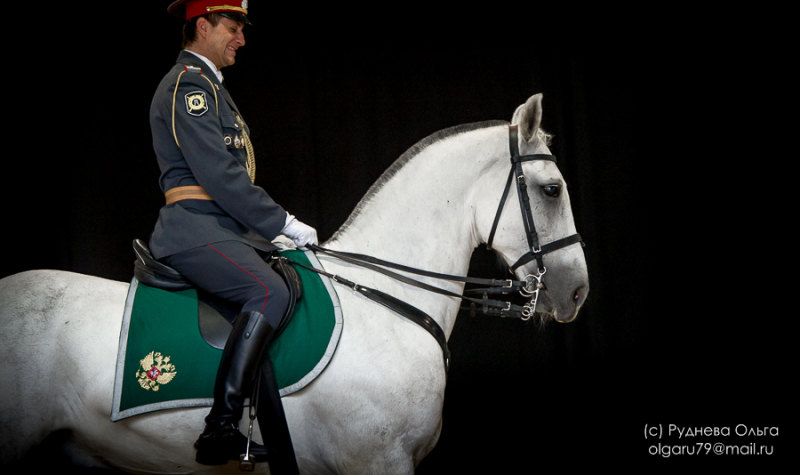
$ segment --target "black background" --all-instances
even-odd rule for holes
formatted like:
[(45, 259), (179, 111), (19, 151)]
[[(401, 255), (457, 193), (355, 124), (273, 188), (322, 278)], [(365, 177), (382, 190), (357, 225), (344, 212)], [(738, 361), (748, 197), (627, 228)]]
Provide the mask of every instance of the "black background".
[[(685, 39), (698, 25), (690, 21), (634, 27), (624, 21), (587, 28), (566, 22), (559, 29), (537, 28), (536, 12), (515, 8), (503, 13), (371, 13), (363, 21), (340, 9), (278, 11), (251, 2), (252, 27), (234, 66), (222, 72), (250, 127), (258, 159), (258, 184), (300, 219), (316, 227), (323, 240), (332, 235), (373, 181), (407, 148), (437, 130), (461, 123), (509, 118), (516, 107), (537, 91), (544, 94), (544, 128), (555, 135), (552, 150), (568, 183), (577, 227), (585, 240), (592, 291), (578, 320), (568, 325), (537, 325), (462, 314), (449, 341), (454, 359), (447, 386), (442, 439), (417, 473), (491, 470), (495, 473), (529, 473), (542, 466), (671, 468), (687, 465), (763, 467), (788, 456), (796, 425), (789, 417), (790, 381), (796, 378), (790, 346), (796, 339), (789, 330), (794, 292), (787, 222), (792, 216), (783, 182), (786, 152), (776, 140), (787, 135), (774, 113), (785, 108), (779, 68), (748, 40), (737, 40), (735, 28), (676, 45), (675, 32)], [(165, 15), (166, 2), (141, 2), (133, 12), (125, 6), (58, 12), (22, 29), (45, 40), (12, 62), (7, 113), (12, 116), (3, 176), (4, 223), (2, 276), (32, 268), (57, 268), (128, 282), (132, 272), (131, 239), (148, 236), (163, 199), (157, 187), (158, 172), (150, 141), (148, 110), (154, 88), (179, 53), (179, 22)], [(775, 457), (659, 457), (647, 453), (654, 441), (643, 438), (646, 423), (691, 427), (779, 426), (779, 437), (720, 439), (724, 442), (774, 444)], [(473, 258), (472, 275), (503, 275), (493, 256), (480, 248)], [(714, 437), (671, 438), (661, 443), (716, 442)]]

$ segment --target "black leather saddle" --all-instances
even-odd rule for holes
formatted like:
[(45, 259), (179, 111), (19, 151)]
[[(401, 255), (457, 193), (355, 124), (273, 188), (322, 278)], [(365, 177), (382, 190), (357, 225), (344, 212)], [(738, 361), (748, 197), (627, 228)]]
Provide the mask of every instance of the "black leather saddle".
[(140, 282), (153, 287), (175, 291), (193, 288), (194, 286), (188, 281), (176, 270), (160, 262), (153, 257), (147, 245), (141, 239), (134, 239), (133, 244), (133, 250), (137, 257), (134, 264), (134, 277)]
[[(198, 323), (201, 334), (208, 344), (219, 349), (223, 348), (231, 329), (233, 320), (240, 311), (232, 305), (198, 289)], [(134, 239), (133, 247), (136, 258), (134, 265), (134, 276), (140, 283), (153, 287), (171, 291), (187, 290), (195, 287), (191, 282), (187, 280), (176, 270), (154, 258), (145, 242), (140, 239)], [(303, 289), (302, 282), (296, 270), (283, 259), (272, 259), (269, 264), (284, 280), (290, 293), (290, 303), (276, 332), (281, 332), (289, 322), (293, 313), (295, 303), (302, 297)]]

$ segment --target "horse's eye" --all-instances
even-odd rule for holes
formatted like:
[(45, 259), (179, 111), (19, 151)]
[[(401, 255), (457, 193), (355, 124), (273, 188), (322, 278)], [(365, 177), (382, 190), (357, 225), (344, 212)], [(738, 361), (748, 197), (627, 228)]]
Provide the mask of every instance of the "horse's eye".
[(546, 195), (550, 197), (558, 197), (560, 193), (561, 189), (561, 185), (550, 184), (552, 185), (545, 185), (541, 187), (542, 190), (545, 194)]

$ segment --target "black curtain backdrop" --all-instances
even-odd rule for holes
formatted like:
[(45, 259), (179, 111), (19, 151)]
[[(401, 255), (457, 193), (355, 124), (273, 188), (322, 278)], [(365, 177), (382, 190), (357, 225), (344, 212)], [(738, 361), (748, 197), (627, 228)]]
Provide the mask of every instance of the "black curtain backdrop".
[[(781, 126), (763, 106), (779, 84), (747, 72), (764, 63), (745, 42), (667, 48), (648, 27), (563, 30), (558, 36), (534, 28), (506, 31), (529, 14), (520, 10), (506, 18), (477, 14), (464, 18), (405, 15), (393, 22), (373, 13), (369, 22), (345, 21), (333, 12), (283, 14), (251, 2), (252, 27), (235, 66), (223, 70), (227, 84), (250, 126), (258, 161), (258, 183), (297, 217), (317, 228), (322, 240), (331, 236), (380, 174), (410, 146), (435, 131), (457, 124), (494, 119), (509, 120), (514, 109), (534, 93), (544, 93), (544, 128), (554, 134), (553, 150), (568, 184), (577, 226), (585, 241), (592, 291), (577, 322), (539, 326), (489, 317), (460, 315), (450, 342), (453, 360), (446, 393), (442, 437), (417, 473), (531, 473), (544, 466), (674, 468), (684, 466), (766, 466), (788, 457), (796, 425), (789, 418), (791, 344), (796, 340), (786, 326), (794, 296), (788, 260), (780, 256), (786, 216), (772, 216), (770, 203), (781, 202), (780, 168), (768, 168), (767, 160), (782, 153), (769, 137)], [(62, 12), (35, 26), (45, 40), (5, 73), (19, 87), (10, 89), (8, 112), (17, 113), (4, 159), (3, 192), (5, 211), (2, 276), (29, 269), (54, 268), (126, 281), (132, 277), (132, 239), (148, 237), (162, 202), (148, 124), (149, 104), (155, 87), (178, 55), (180, 23), (164, 14), (167, 2), (143, 2), (133, 14), (121, 6), (96, 12)], [(654, 447), (718, 442), (740, 445), (754, 443), (774, 446), (774, 456), (653, 456)], [(647, 426), (693, 428), (778, 427), (780, 435), (645, 439)], [(480, 248), (473, 257), (472, 275), (505, 275), (492, 254)]]

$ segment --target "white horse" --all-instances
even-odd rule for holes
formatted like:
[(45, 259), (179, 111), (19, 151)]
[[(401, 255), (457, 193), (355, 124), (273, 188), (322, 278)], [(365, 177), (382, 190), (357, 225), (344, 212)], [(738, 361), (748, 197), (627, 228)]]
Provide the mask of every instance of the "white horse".
[[(78, 464), (92, 463), (128, 471), (167, 473), (237, 473), (237, 463), (207, 468), (194, 462), (193, 442), (203, 428), (207, 408), (172, 409), (110, 422), (117, 347), (128, 284), (63, 271), (41, 270), (16, 274), (0, 281), (0, 382), (0, 451), (3, 463), (12, 463), (52, 433), (62, 434)], [(440, 345), (419, 326), (345, 286), (336, 285), (345, 322), (338, 348), (327, 368), (310, 386), (282, 399), (301, 473), (410, 474), (436, 443), (440, 434), (446, 377)], [(450, 128), (421, 141), (397, 160), (363, 198), (345, 224), (324, 246), (331, 249), (367, 254), (410, 266), (449, 274), (466, 275), (473, 250), (488, 239), (510, 169), (508, 123), (493, 122)], [(522, 163), (538, 240), (545, 245), (576, 233), (567, 190), (561, 174), (553, 161), (539, 160)], [(541, 319), (574, 320), (588, 293), (587, 269), (581, 245), (573, 243), (544, 256), (546, 270), (537, 309)], [(326, 270), (407, 301), (432, 316), (449, 338), (461, 303), (459, 299), (404, 284), (383, 275), (321, 254), (319, 258)], [(516, 189), (513, 185), (498, 221), (492, 247), (508, 265), (529, 251)], [(541, 95), (534, 95), (516, 111), (519, 154), (550, 154), (540, 126)], [(421, 277), (422, 281), (461, 294), (465, 284)], [(535, 259), (515, 270), (518, 279), (538, 271)], [(258, 464), (257, 470), (268, 470), (267, 464)]]

